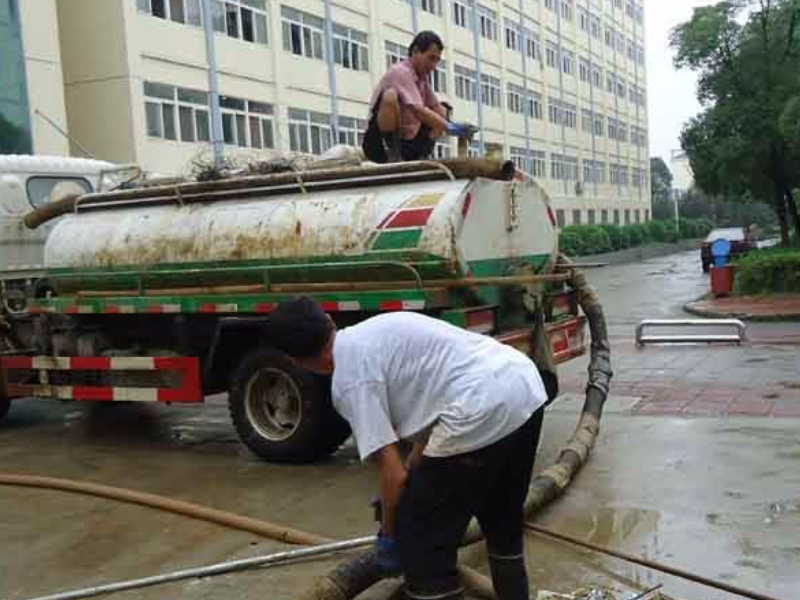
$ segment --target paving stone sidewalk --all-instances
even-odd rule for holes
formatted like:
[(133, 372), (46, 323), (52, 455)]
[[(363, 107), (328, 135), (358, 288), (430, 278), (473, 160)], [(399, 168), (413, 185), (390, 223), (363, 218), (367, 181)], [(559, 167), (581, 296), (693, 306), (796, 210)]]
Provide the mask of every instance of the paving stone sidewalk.
[(800, 294), (791, 294), (760, 296), (731, 296), (715, 297), (711, 294), (684, 305), (684, 310), (695, 315), (713, 318), (741, 318), (751, 320), (800, 320)]
[[(793, 387), (787, 388), (779, 385), (756, 389), (743, 389), (739, 387), (722, 387), (715, 385), (692, 387), (682, 387), (677, 385), (613, 383), (609, 402), (624, 409), (615, 411), (632, 415), (706, 417), (745, 416), (778, 418), (783, 417), (800, 418), (800, 389)], [(578, 402), (583, 397), (581, 384), (576, 381), (562, 382), (563, 401)]]

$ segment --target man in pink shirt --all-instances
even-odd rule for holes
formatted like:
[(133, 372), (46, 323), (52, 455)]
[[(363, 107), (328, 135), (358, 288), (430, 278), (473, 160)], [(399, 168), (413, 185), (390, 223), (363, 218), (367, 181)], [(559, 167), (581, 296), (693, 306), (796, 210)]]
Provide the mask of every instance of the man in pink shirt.
[(431, 89), (428, 77), (440, 62), (443, 44), (439, 36), (431, 31), (423, 31), (416, 35), (408, 50), (409, 58), (394, 64), (384, 75), (372, 95), (369, 124), (364, 138), (363, 149), (368, 159), (379, 163), (426, 159), (431, 154), (436, 140), (444, 134), (447, 126), (446, 111)]

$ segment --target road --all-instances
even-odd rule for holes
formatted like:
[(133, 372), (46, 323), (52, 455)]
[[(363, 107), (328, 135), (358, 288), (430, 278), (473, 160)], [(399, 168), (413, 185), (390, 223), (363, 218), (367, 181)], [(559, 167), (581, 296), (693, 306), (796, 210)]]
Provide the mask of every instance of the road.
[[(797, 419), (758, 418), (746, 412), (728, 415), (742, 396), (724, 396), (746, 390), (764, 403), (765, 389), (779, 397), (767, 400), (771, 411), (793, 404), (800, 365), (796, 347), (758, 342), (742, 347), (634, 348), (633, 327), (642, 318), (682, 317), (681, 306), (707, 289), (694, 252), (590, 271), (590, 277), (603, 299), (613, 345), (615, 377), (601, 436), (593, 457), (566, 494), (537, 519), (553, 529), (751, 588), (769, 591), (786, 600), (798, 584), (800, 526)], [(224, 397), (216, 396), (203, 407), (162, 407), (138, 404), (92, 406), (36, 400), (18, 401), (0, 429), (0, 457), (4, 471), (84, 480), (159, 494), (290, 526), (337, 539), (358, 537), (376, 530), (367, 501), (375, 492), (374, 473), (359, 462), (352, 447), (346, 446), (331, 459), (314, 465), (291, 466), (262, 463), (241, 446), (231, 426)], [(4, 545), (0, 557), (0, 598), (15, 600), (283, 550), (286, 545), (256, 535), (139, 506), (71, 493), (0, 486), (0, 525)], [(628, 592), (662, 581), (678, 597), (722, 600), (728, 597), (638, 568), (530, 536), (527, 552), (532, 582), (540, 588), (567, 592), (595, 582)], [(337, 565), (337, 557), (114, 594), (114, 600), (203, 599), (235, 597), (243, 600), (292, 598), (316, 576)], [(586, 364), (582, 358), (561, 369), (565, 396), (550, 410), (537, 468), (551, 464), (575, 424)], [(684, 412), (717, 389), (727, 404), (714, 418), (687, 419)], [(783, 331), (778, 324), (751, 327), (755, 340)], [(388, 581), (366, 595), (378, 599), (393, 585)]]

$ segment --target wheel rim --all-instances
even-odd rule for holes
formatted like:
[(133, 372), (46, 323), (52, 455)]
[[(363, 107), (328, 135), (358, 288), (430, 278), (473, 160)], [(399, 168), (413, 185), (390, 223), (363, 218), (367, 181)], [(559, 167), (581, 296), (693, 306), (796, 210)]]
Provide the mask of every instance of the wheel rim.
[(245, 406), (248, 421), (259, 435), (271, 441), (284, 441), (293, 435), (299, 426), (302, 416), (302, 404), (300, 390), (290, 375), (281, 370), (273, 368), (262, 368), (251, 377), (247, 384)]

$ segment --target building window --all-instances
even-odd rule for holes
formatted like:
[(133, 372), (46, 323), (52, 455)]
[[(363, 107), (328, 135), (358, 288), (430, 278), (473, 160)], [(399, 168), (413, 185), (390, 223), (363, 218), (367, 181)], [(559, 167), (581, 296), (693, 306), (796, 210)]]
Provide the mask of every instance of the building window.
[(575, 105), (560, 101), (552, 97), (549, 98), (548, 115), (551, 123), (558, 124), (574, 129), (577, 127), (577, 110)]
[(604, 136), (604, 123), (605, 119), (603, 115), (594, 112), (594, 127), (593, 131), (594, 135), (599, 136)]
[(615, 32), (611, 27), (607, 26), (604, 29), (604, 41), (607, 46), (612, 49), (614, 48), (614, 44)]
[(284, 50), (299, 56), (323, 60), (324, 56), (323, 50), (324, 28), (324, 19), (286, 6), (281, 6), (283, 42)]
[(572, 224), (575, 225), (580, 225), (581, 223), (581, 211), (578, 209), (574, 209), (572, 212)]
[(385, 41), (386, 63), (386, 68), (388, 69), (393, 65), (407, 58), (407, 50), (401, 45), (387, 40)]
[(229, 96), (220, 96), (220, 105), (224, 143), (241, 147), (264, 148), (274, 148), (274, 110), (272, 105), (260, 102), (246, 100)]
[(517, 168), (533, 177), (540, 178), (546, 177), (546, 155), (544, 151), (529, 150), (519, 147), (512, 146), (510, 149), (510, 158)]
[(581, 82), (588, 83), (590, 82), (591, 72), (591, 65), (587, 59), (581, 58), (579, 62), (579, 77)]
[(352, 146), (361, 146), (367, 126), (366, 120), (351, 117), (339, 116), (336, 134), (338, 143)]
[(580, 7), (578, 9), (578, 22), (580, 30), (588, 33), (590, 28), (589, 24), (590, 20), (589, 14), (584, 8)]
[(627, 166), (616, 164), (610, 164), (610, 182), (612, 185), (627, 186), (629, 185), (629, 171)]
[(544, 3), (545, 7), (552, 11), (556, 11), (555, 4), (556, 0), (544, 0)]
[(556, 212), (556, 219), (557, 225), (560, 229), (564, 227), (566, 222), (565, 219), (565, 211), (562, 209), (557, 209)]
[(588, 133), (592, 133), (592, 128), (593, 120), (592, 111), (586, 109), (582, 109), (581, 114), (581, 125), (582, 131)]
[(606, 166), (604, 162), (585, 159), (583, 162), (583, 179), (585, 183), (605, 184), (606, 180)]
[(614, 209), (614, 225), (620, 225), (620, 213), (619, 209)]
[(469, 23), (468, 8), (465, 2), (453, 1), (452, 6), (453, 21), (456, 26), (467, 28)]
[(493, 41), (497, 41), (498, 35), (498, 29), (496, 12), (484, 6), (479, 4), (477, 9), (480, 35), (485, 38)]
[(452, 153), (451, 144), (444, 142), (436, 142), (434, 149), (434, 159), (447, 159), (451, 158)]
[(435, 92), (446, 94), (447, 92), (447, 72), (446, 63), (444, 60), (440, 60), (435, 69), (429, 75), (429, 82), (432, 89)]
[(288, 112), (289, 120), (289, 128), (290, 150), (297, 152), (320, 154), (331, 148), (331, 132), (329, 115), (290, 107)]
[(607, 209), (602, 209), (601, 212), (601, 224), (604, 224), (602, 225), (608, 224), (608, 217), (609, 217)]
[(507, 48), (513, 51), (517, 51), (521, 50), (521, 36), (519, 23), (515, 23), (506, 18), (505, 21), (505, 44)]
[(501, 98), (500, 81), (498, 78), (482, 73), (481, 76), (481, 102), (485, 105), (498, 108), (501, 106)]
[(634, 213), (635, 221), (636, 224), (640, 224), (641, 223), (641, 219), (640, 210), (638, 209), (636, 209)]
[(562, 70), (565, 74), (570, 75), (574, 75), (575, 68), (574, 65), (575, 59), (573, 53), (562, 49), (561, 56)]
[(595, 225), (596, 221), (596, 211), (593, 209), (588, 209), (587, 212), (587, 221), (589, 225)]
[(210, 140), (209, 125), (208, 96), (207, 92), (152, 82), (144, 82), (146, 122), (148, 136), (172, 140), (180, 140), (185, 142), (206, 141)]
[(599, 18), (595, 16), (591, 16), (590, 23), (590, 33), (593, 38), (599, 40), (601, 36), (601, 23)]
[(649, 209), (645, 209), (645, 222), (648, 222), (650, 219), (650, 213)]
[(419, 0), (419, 6), (422, 10), (438, 16), (442, 16), (442, 0)]
[(201, 10), (200, 5), (201, 0), (137, 0), (137, 7), (139, 11), (160, 18), (197, 26), (202, 26)]
[(475, 71), (456, 64), (454, 65), (455, 75), (455, 88), (456, 96), (467, 101), (475, 101), (477, 97), (477, 79)]
[(549, 41), (546, 46), (545, 53), (546, 62), (547, 66), (553, 68), (557, 68), (558, 58), (558, 50), (557, 45)]
[(602, 73), (602, 69), (598, 66), (593, 64), (592, 67), (591, 82), (594, 87), (602, 87), (602, 79), (603, 81)]
[(566, 20), (571, 21), (573, 17), (573, 0), (560, 0), (561, 12), (561, 17)]
[(625, 208), (624, 213), (625, 225), (630, 225), (631, 223), (630, 214), (630, 210)]
[(578, 181), (578, 163), (577, 158), (553, 153), (551, 156), (551, 178), (555, 180), (574, 181)]
[(357, 30), (337, 24), (333, 24), (333, 44), (334, 62), (345, 68), (364, 71), (369, 71), (368, 50), (368, 41), (367, 34)]

